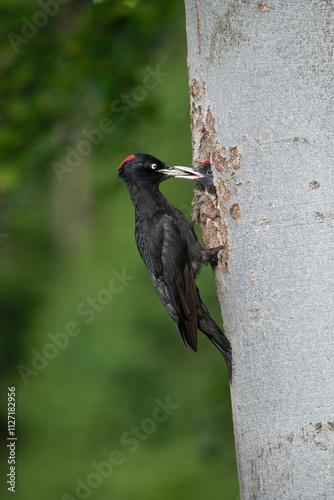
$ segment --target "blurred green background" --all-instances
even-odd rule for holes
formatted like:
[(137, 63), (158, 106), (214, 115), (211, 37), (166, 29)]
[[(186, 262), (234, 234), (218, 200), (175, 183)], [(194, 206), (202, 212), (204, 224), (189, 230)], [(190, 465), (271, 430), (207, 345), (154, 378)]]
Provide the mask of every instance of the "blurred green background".
[[(1, 1), (1, 87), (0, 247), (1, 267), (0, 298), (1, 322), (1, 498), (13, 498), (7, 490), (7, 387), (16, 386), (16, 499), (33, 500), (81, 498), (106, 499), (238, 499), (238, 489), (228, 379), (222, 356), (201, 333), (198, 354), (185, 350), (173, 323), (160, 303), (134, 242), (134, 211), (125, 185), (116, 174), (121, 160), (135, 152), (149, 152), (169, 164), (191, 165), (191, 145), (184, 6), (182, 0), (156, 1), (117, 0), (93, 5), (90, 1), (40, 0), (32, 3)], [(170, 201), (190, 217), (193, 185), (173, 179), (161, 188)], [(204, 268), (198, 281), (204, 301), (218, 324), (222, 323), (212, 271)], [(168, 400), (178, 408), (157, 411), (157, 400)], [(102, 292), (116, 275), (113, 292)], [(64, 335), (64, 329), (73, 327), (77, 336)], [(87, 306), (91, 299), (96, 299), (95, 306)], [(104, 132), (96, 132), (103, 122)], [(130, 278), (116, 279), (122, 274)], [(110, 460), (116, 460), (111, 470)]]

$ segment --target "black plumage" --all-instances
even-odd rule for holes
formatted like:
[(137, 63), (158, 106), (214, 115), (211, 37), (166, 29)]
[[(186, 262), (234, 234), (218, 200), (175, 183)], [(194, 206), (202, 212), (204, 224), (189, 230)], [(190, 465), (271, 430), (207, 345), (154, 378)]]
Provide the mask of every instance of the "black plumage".
[(198, 167), (194, 168), (194, 170), (202, 175), (202, 178), (198, 179), (196, 182), (198, 188), (203, 187), (207, 189), (211, 189), (213, 193), (214, 191), (215, 193), (215, 187), (213, 181), (213, 174), (210, 159), (208, 159), (200, 164)]
[(168, 203), (165, 197), (159, 190), (159, 183), (171, 177), (178, 177), (195, 181), (201, 178), (201, 174), (197, 173), (192, 169), (184, 167), (169, 167), (153, 156), (146, 154), (129, 155), (119, 166), (119, 175), (127, 184), (131, 199), (135, 207), (135, 238), (139, 252), (148, 270), (151, 279), (162, 302), (175, 324), (185, 345), (189, 345), (193, 350), (197, 351), (197, 332), (199, 328), (216, 346), (224, 356), (231, 377), (231, 348), (228, 340), (210, 316), (201, 299), (195, 280), (203, 264), (215, 264), (220, 247), (212, 249), (206, 249), (201, 246), (194, 231), (193, 227), (184, 214)]

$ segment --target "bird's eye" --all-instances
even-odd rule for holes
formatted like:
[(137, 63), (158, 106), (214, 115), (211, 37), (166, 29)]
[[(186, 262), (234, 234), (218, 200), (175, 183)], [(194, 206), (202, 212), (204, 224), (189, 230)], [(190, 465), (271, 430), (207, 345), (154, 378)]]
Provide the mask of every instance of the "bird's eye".
[(208, 175), (212, 175), (212, 171), (210, 170), (208, 170), (207, 173)]
[(157, 168), (157, 164), (156, 163), (152, 163), (151, 165), (151, 169), (154, 170)]

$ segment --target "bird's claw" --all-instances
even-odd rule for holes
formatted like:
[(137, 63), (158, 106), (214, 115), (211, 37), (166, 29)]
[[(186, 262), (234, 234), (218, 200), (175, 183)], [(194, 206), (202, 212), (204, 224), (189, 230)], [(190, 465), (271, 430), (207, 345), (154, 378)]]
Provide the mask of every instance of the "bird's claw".
[(223, 256), (224, 246), (222, 246), (222, 247), (217, 253), (217, 261), (222, 262), (223, 260)]

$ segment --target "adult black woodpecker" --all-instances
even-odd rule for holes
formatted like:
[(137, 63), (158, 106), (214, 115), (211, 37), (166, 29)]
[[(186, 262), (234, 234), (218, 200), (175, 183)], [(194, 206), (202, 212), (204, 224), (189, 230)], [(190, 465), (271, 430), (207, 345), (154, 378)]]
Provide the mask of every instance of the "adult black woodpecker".
[(126, 182), (132, 202), (135, 208), (135, 238), (139, 252), (148, 270), (151, 279), (164, 306), (174, 322), (185, 345), (189, 345), (193, 350), (197, 352), (197, 330), (202, 331), (213, 343), (223, 355), (227, 364), (229, 375), (231, 379), (231, 347), (228, 340), (210, 316), (200, 297), (199, 291), (195, 284), (195, 280), (203, 264), (209, 264), (216, 265), (218, 253), (223, 247), (209, 249), (203, 248), (198, 241), (192, 225), (184, 214), (168, 203), (165, 197), (159, 190), (159, 184), (166, 179), (173, 177), (195, 181), (202, 178), (201, 174), (190, 168), (176, 166), (170, 167), (155, 157), (148, 154), (139, 154), (130, 155), (119, 165), (119, 176)]

